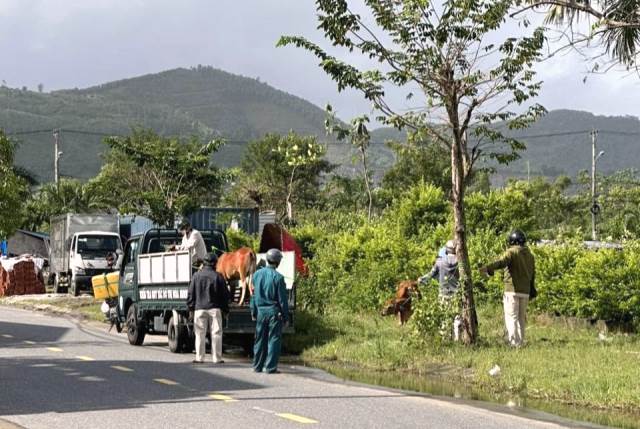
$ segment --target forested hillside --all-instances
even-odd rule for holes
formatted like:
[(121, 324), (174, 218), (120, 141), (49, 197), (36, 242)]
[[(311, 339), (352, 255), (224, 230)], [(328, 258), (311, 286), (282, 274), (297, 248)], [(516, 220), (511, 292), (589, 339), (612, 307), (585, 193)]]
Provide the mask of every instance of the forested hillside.
[[(327, 140), (324, 127), (325, 114), (322, 109), (300, 98), (276, 89), (258, 80), (235, 75), (209, 67), (198, 67), (190, 69), (178, 69), (109, 83), (94, 87), (42, 93), (23, 89), (0, 88), (0, 126), (21, 141), (16, 162), (31, 171), (42, 181), (51, 180), (53, 175), (53, 128), (62, 128), (61, 174), (84, 179), (95, 176), (102, 162), (100, 154), (105, 150), (102, 140), (105, 135), (129, 133), (132, 127), (141, 126), (152, 129), (163, 135), (196, 135), (206, 138), (223, 135), (229, 143), (213, 157), (220, 166), (237, 165), (248, 140), (260, 137), (269, 132), (284, 133), (293, 130), (301, 134), (318, 136), (323, 142)], [(607, 153), (598, 164), (604, 172), (640, 166), (640, 121), (634, 117), (603, 117), (584, 112), (560, 110), (551, 112), (532, 127), (520, 133), (528, 147), (519, 161), (499, 170), (502, 177), (514, 175), (525, 176), (529, 168), (532, 175), (574, 174), (580, 170), (589, 168), (591, 153), (589, 131), (593, 128), (599, 129), (598, 146)], [(377, 179), (393, 162), (393, 154), (382, 142), (395, 138), (403, 139), (403, 134), (389, 129), (372, 131), (371, 164)], [(329, 161), (343, 165), (342, 171), (355, 172), (359, 165), (351, 162), (350, 149), (347, 143), (331, 143), (328, 152)]]

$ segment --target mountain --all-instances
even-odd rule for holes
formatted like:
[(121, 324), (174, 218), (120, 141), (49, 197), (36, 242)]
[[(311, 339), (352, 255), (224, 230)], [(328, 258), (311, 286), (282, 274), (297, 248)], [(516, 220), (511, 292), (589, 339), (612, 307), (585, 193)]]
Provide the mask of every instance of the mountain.
[(258, 80), (235, 75), (209, 67), (199, 67), (190, 69), (178, 69), (114, 82), (89, 88), (40, 93), (20, 89), (0, 88), (0, 126), (17, 137), (21, 142), (17, 155), (17, 163), (31, 170), (42, 180), (52, 180), (53, 146), (52, 128), (62, 128), (62, 155), (60, 163), (61, 174), (86, 179), (96, 174), (101, 164), (100, 154), (106, 149), (101, 142), (104, 135), (127, 134), (133, 126), (142, 126), (151, 128), (163, 135), (196, 135), (206, 138), (223, 135), (229, 142), (214, 158), (222, 166), (236, 165), (247, 141), (263, 136), (267, 132), (286, 133), (292, 130), (302, 134), (324, 135), (324, 111), (307, 101), (274, 88)]
[[(16, 163), (36, 174), (41, 181), (51, 180), (53, 175), (53, 145), (52, 128), (62, 128), (60, 174), (85, 179), (95, 176), (101, 165), (101, 154), (105, 149), (102, 140), (105, 135), (126, 134), (136, 125), (151, 128), (163, 135), (195, 135), (205, 138), (224, 136), (228, 142), (213, 158), (221, 166), (237, 166), (248, 141), (260, 137), (269, 132), (286, 133), (291, 130), (326, 141), (324, 125), (325, 112), (308, 101), (274, 88), (259, 80), (235, 75), (209, 67), (198, 66), (190, 69), (177, 69), (108, 83), (94, 87), (41, 93), (22, 89), (0, 88), (0, 126), (20, 140)], [(637, 168), (640, 164), (640, 119), (631, 116), (617, 117), (596, 116), (588, 112), (558, 110), (550, 112), (530, 128), (516, 133), (528, 146), (521, 159), (505, 167), (499, 166), (498, 183), (508, 176), (545, 175), (574, 174), (581, 170), (590, 168), (591, 150), (589, 131), (593, 128), (598, 129), (598, 149), (607, 152), (598, 164), (600, 171), (609, 172), (625, 168)], [(371, 165), (377, 179), (393, 162), (393, 154), (382, 142), (391, 139), (404, 140), (404, 134), (391, 129), (372, 130)], [(341, 165), (341, 172), (354, 173), (360, 169), (358, 159), (347, 143), (329, 142), (328, 160)]]

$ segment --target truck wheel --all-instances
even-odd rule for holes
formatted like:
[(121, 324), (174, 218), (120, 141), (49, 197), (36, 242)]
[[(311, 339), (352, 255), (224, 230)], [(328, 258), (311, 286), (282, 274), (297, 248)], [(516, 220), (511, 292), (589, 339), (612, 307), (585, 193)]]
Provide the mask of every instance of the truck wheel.
[(172, 353), (179, 353), (183, 351), (185, 347), (187, 340), (188, 333), (186, 326), (182, 325), (172, 316), (169, 321), (168, 328), (168, 340), (169, 348)]
[(133, 303), (129, 308), (127, 314), (127, 335), (130, 345), (142, 345), (146, 334), (144, 321), (139, 321), (137, 311), (137, 306)]
[(75, 297), (79, 296), (79, 288), (76, 281), (75, 276), (72, 276), (69, 285), (69, 292)]
[(59, 278), (58, 276), (54, 274), (53, 288), (53, 292), (56, 293), (61, 293), (61, 288), (59, 284)]
[(194, 351), (195, 347), (195, 336), (189, 333), (189, 331), (187, 328), (186, 339), (183, 346), (183, 352), (186, 353), (191, 353)]

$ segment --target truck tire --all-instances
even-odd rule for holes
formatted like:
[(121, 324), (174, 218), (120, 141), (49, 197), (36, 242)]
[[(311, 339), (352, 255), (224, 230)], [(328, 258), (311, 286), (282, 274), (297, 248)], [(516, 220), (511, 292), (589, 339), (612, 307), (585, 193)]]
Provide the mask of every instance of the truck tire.
[(169, 321), (168, 328), (168, 333), (167, 333), (169, 349), (172, 353), (179, 353), (183, 352), (186, 347), (188, 340), (188, 331), (185, 325), (180, 323), (180, 320), (177, 320), (172, 316)]
[(138, 319), (137, 308), (136, 304), (132, 304), (129, 308), (127, 314), (127, 336), (130, 344), (138, 346), (142, 345), (146, 334), (145, 323)]
[(70, 293), (75, 297), (79, 296), (80, 291), (78, 286), (76, 280), (75, 276), (72, 276), (69, 285), (69, 293)]

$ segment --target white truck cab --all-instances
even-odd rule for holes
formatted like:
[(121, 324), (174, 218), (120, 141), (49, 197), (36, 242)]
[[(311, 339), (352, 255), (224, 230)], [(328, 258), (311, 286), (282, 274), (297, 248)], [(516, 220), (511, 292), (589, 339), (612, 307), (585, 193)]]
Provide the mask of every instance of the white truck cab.
[(115, 233), (108, 233), (100, 231), (88, 231), (76, 233), (72, 236), (69, 251), (69, 267), (71, 274), (70, 282), (71, 288), (77, 290), (86, 289), (91, 290), (91, 277), (108, 271), (112, 271), (118, 269), (122, 258), (122, 243), (119, 235)]
[(68, 291), (77, 296), (83, 290), (91, 292), (91, 277), (97, 275), (116, 270), (121, 262), (122, 244), (119, 232), (119, 220), (117, 215), (103, 214), (66, 214), (51, 219), (50, 250), (50, 256), (49, 260), (54, 280), (54, 292)]

